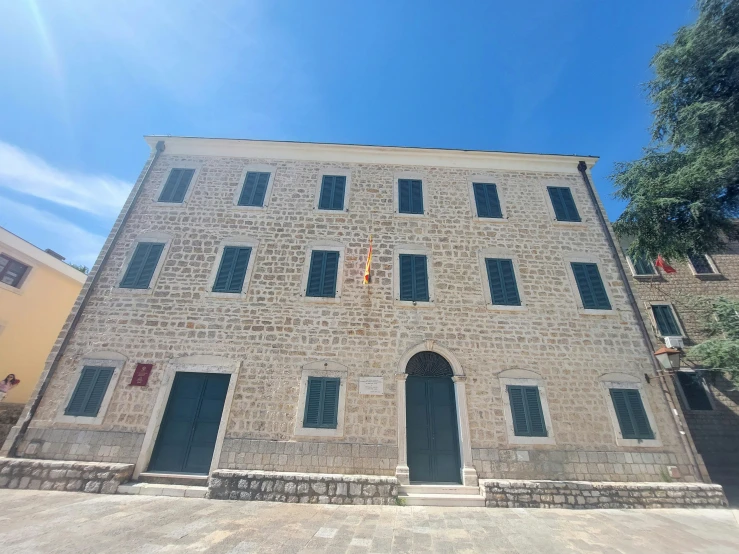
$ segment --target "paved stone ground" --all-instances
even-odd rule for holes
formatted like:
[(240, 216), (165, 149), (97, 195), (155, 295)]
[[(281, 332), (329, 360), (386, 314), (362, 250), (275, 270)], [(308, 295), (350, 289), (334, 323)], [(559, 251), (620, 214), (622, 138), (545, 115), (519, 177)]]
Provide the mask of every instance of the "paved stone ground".
[(160, 552), (203, 552), (226, 553), (270, 552), (302, 553), (315, 552), (498, 552), (530, 554), (536, 552), (586, 552), (709, 553), (739, 552), (739, 512), (728, 510), (614, 510), (586, 511), (531, 509), (447, 508), (311, 505), (115, 495), (105, 495), (0, 489), (0, 551), (10, 554), (35, 552), (74, 553), (110, 552), (130, 554)]

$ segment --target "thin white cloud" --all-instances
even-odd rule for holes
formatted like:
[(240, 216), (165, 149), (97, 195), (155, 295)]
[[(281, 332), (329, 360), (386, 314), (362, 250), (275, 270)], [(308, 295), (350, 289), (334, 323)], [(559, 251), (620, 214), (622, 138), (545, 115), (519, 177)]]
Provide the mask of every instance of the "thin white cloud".
[(130, 191), (132, 184), (113, 177), (101, 175), (90, 175), (64, 171), (51, 166), (36, 155), (26, 152), (10, 144), (0, 141), (0, 188), (4, 187), (54, 203), (79, 209), (103, 217), (109, 217), (118, 214)]

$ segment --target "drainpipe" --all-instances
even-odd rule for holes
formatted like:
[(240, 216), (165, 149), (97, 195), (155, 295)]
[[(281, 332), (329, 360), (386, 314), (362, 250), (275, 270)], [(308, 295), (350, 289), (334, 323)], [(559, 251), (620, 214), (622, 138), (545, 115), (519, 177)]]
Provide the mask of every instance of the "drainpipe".
[(645, 346), (649, 351), (649, 357), (666, 401), (673, 416), (673, 421), (683, 446), (699, 477), (705, 482), (710, 482), (710, 479), (702, 464), (698, 459), (697, 453), (680, 415), (668, 386), (666, 375), (653, 354), (653, 347), (649, 333), (641, 315), (636, 299), (621, 260), (618, 250), (603, 212), (600, 207), (593, 187), (587, 174), (587, 164), (583, 161), (579, 161), (577, 168), (581, 175), (596, 213), (603, 232), (606, 237), (612, 256), (616, 263), (620, 278), (623, 283), (630, 305), (634, 313)]
[(17, 449), (26, 433), (29, 425), (35, 414), (74, 332), (84, 310), (91, 296), (93, 289), (97, 283), (104, 267), (108, 260), (130, 216), (143, 188), (143, 186), (159, 156), (165, 149), (164, 141), (157, 141), (155, 148), (155, 153), (144, 174), (138, 187), (135, 191), (132, 198), (111, 239), (109, 245), (96, 269), (94, 267), (89, 278), (89, 283), (77, 310), (74, 314), (55, 356), (37, 392), (29, 406), (26, 414), (8, 450), (8, 457), (16, 457)]

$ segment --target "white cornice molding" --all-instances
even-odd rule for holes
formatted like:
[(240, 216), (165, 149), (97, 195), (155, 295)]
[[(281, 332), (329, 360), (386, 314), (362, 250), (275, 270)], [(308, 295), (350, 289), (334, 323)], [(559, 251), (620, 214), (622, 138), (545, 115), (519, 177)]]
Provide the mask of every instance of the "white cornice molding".
[(527, 171), (577, 174), (577, 163), (584, 160), (590, 170), (597, 161), (598, 157), (586, 156), (516, 153), (419, 148), (288, 142), (236, 139), (159, 136), (146, 136), (145, 139), (153, 150), (158, 141), (165, 141), (165, 154), (176, 155), (239, 157), (258, 159), (282, 159), (342, 163), (357, 163), (464, 168), (482, 170)]
[(13, 256), (14, 251), (50, 268), (81, 284), (85, 283), (87, 276), (81, 272), (19, 237), (0, 227), (0, 251), (6, 252), (9, 256)]

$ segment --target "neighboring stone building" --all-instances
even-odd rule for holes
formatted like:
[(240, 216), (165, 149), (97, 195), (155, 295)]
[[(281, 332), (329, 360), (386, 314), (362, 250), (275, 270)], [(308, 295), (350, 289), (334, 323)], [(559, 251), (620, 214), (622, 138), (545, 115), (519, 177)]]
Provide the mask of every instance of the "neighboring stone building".
[[(153, 153), (117, 221), (66, 328), (72, 328), (57, 364), (58, 344), (47, 364), (48, 387), (34, 413), (26, 413), (27, 429), (16, 427), (3, 448), (20, 458), (135, 463), (134, 477), (144, 473), (217, 474), (216, 490), (233, 485), (226, 497), (239, 498), (236, 480), (243, 470), (243, 486), (271, 491), (278, 472), (387, 476), (382, 502), (396, 495), (393, 481), (478, 484), (478, 479), (548, 479), (605, 481), (701, 481), (700, 468), (654, 372), (650, 346), (641, 333), (598, 211), (578, 164), (593, 166), (593, 157), (148, 136)], [(362, 284), (370, 239), (373, 245), (370, 285)], [(340, 481), (320, 486), (319, 495), (348, 486)], [(381, 486), (351, 484), (360, 494)]]
[[(700, 301), (721, 296), (739, 299), (739, 242), (730, 242), (722, 253), (694, 256), (684, 263), (672, 263), (676, 273), (665, 273), (648, 261), (640, 260), (636, 263), (629, 259), (628, 266), (636, 283), (635, 287), (646, 314), (645, 321), (652, 332), (655, 348), (662, 346), (666, 335), (682, 338), (686, 349), (708, 338), (705, 328), (705, 312), (700, 307)], [(674, 382), (683, 411), (697, 449), (702, 456), (713, 481), (722, 484), (732, 500), (739, 503), (739, 392), (733, 384), (723, 376), (713, 373), (707, 374), (694, 364), (682, 358), (682, 368), (674, 374)]]

